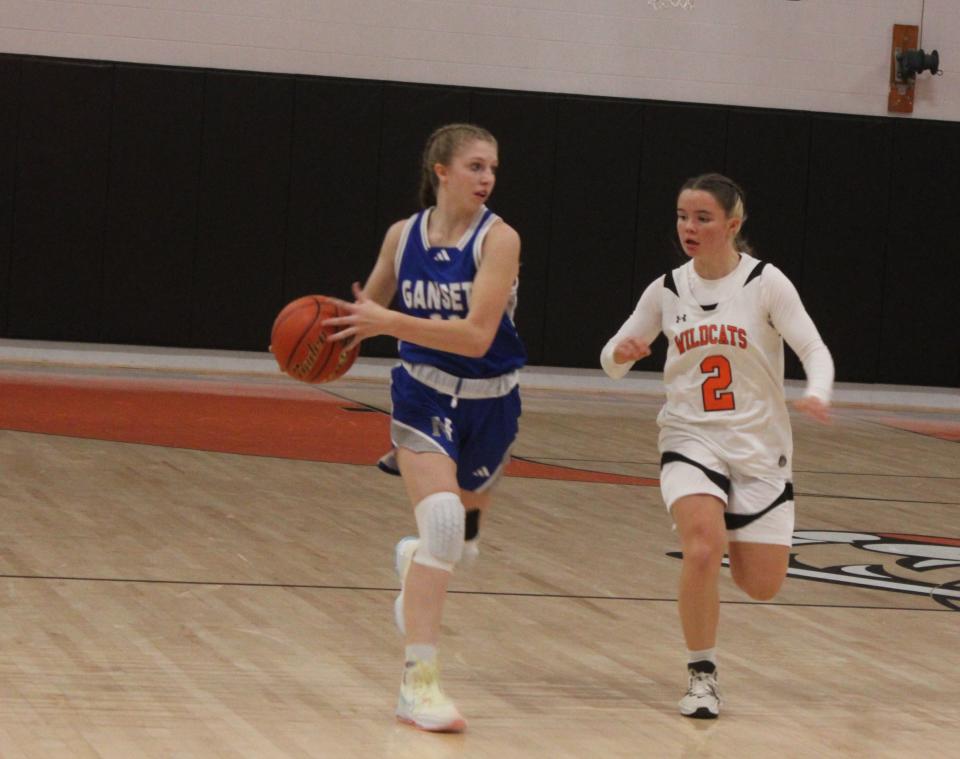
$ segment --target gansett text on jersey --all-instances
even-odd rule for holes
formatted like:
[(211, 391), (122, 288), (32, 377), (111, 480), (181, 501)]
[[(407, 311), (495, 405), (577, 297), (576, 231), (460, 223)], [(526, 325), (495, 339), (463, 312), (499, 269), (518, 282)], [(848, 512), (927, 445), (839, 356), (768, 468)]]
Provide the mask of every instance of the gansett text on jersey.
[(408, 309), (442, 310), (458, 312), (466, 312), (469, 307), (469, 299), (472, 286), (472, 282), (441, 282), (418, 280), (403, 280), (400, 287), (402, 300)]
[(687, 329), (673, 338), (679, 353), (683, 354), (686, 350), (706, 345), (730, 345), (743, 349), (747, 349), (747, 334), (745, 329), (732, 325), (724, 325), (712, 323), (701, 325)]

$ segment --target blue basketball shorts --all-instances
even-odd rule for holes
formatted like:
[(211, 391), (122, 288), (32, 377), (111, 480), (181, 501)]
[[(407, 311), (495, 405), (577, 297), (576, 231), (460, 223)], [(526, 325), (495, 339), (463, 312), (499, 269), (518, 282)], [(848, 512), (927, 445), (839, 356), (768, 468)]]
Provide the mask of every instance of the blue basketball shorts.
[[(510, 449), (518, 433), (521, 405), (516, 376), (486, 380), (461, 380), (432, 367), (401, 364), (391, 371), (391, 394), (393, 407), (391, 425), (391, 438), (394, 446), (406, 448), (416, 452), (433, 452), (446, 454), (456, 463), (458, 484), (464, 491), (481, 492), (490, 488), (499, 480), (508, 461)], [(414, 370), (421, 379), (410, 375)]]

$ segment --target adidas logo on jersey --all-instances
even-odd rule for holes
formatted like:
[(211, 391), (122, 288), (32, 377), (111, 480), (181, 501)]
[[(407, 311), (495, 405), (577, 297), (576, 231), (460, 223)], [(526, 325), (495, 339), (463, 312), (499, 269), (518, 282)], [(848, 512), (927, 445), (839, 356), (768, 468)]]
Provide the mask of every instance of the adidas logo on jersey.
[(433, 258), (434, 261), (450, 262), (451, 260), (450, 256), (445, 249), (441, 249)]
[(482, 466), (472, 472), (472, 475), (476, 477), (489, 478), (490, 476), (490, 471), (486, 466)]

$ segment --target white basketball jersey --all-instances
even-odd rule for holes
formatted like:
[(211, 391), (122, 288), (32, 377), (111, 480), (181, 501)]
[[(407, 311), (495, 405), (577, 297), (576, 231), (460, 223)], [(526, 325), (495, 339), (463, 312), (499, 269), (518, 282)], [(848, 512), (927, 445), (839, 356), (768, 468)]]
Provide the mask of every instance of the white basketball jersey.
[(695, 436), (709, 446), (735, 470), (751, 476), (771, 476), (790, 479), (792, 463), (792, 433), (783, 390), (783, 339), (774, 327), (762, 299), (763, 269), (769, 266), (744, 253), (737, 268), (723, 280), (722, 293), (717, 303), (705, 302), (704, 292), (694, 292), (695, 274), (692, 260), (664, 276), (662, 291), (662, 330), (669, 343), (664, 372), (667, 400), (658, 417), (661, 450), (669, 450), (671, 438)]

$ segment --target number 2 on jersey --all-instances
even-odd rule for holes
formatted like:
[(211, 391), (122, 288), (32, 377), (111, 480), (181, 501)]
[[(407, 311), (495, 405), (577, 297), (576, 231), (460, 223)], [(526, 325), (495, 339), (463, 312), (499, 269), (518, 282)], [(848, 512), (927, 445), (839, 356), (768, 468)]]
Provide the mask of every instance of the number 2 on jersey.
[(705, 411), (718, 411), (735, 409), (735, 403), (734, 392), (726, 390), (732, 382), (732, 373), (730, 364), (728, 359), (721, 355), (715, 355), (705, 358), (700, 364), (700, 371), (708, 376), (702, 384), (703, 407)]

